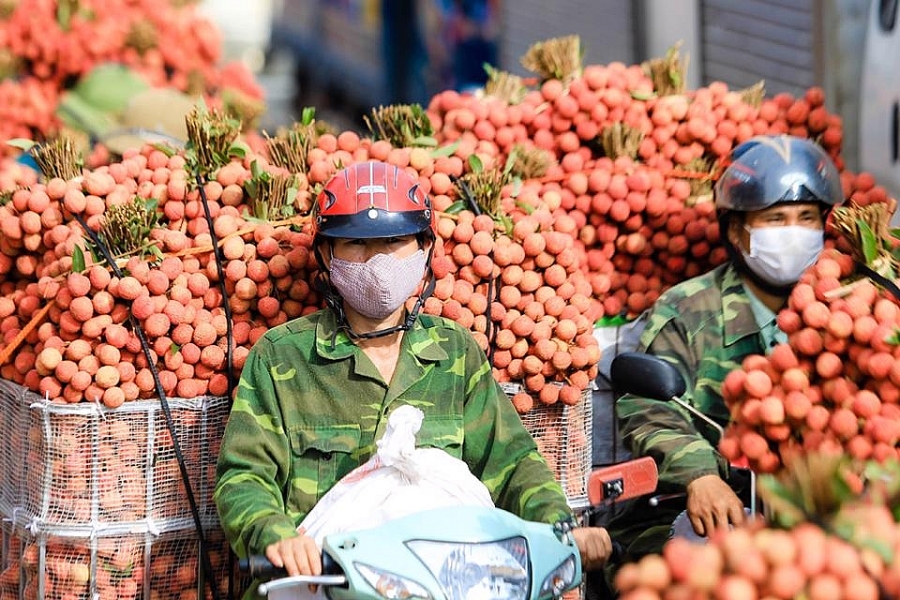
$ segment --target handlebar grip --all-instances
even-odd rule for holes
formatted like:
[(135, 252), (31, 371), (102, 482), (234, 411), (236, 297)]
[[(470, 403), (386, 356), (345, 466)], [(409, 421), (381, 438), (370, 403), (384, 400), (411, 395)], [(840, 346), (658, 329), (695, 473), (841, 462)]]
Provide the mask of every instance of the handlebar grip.
[(608, 560), (608, 564), (616, 564), (620, 563), (623, 559), (625, 555), (625, 550), (623, 545), (619, 542), (615, 540), (611, 540), (612, 551)]
[(286, 576), (287, 572), (284, 568), (274, 566), (269, 559), (262, 555), (252, 555), (238, 560), (238, 569), (242, 572), (248, 574), (254, 578), (264, 578), (281, 577)]

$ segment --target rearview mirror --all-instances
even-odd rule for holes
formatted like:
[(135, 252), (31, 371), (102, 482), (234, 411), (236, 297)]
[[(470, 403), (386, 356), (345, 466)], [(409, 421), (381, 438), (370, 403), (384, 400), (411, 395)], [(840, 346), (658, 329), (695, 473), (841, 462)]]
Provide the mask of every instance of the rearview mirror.
[(623, 352), (615, 357), (612, 362), (610, 372), (614, 390), (618, 393), (627, 393), (639, 396), (663, 401), (681, 397), (685, 392), (685, 382), (678, 370), (671, 364), (656, 356), (639, 352)]

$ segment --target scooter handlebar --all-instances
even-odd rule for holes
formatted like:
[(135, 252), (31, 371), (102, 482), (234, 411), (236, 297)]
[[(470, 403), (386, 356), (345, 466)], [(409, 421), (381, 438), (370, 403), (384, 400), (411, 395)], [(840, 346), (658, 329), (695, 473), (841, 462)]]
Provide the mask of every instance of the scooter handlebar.
[(283, 577), (287, 575), (286, 569), (280, 567), (276, 567), (268, 558), (263, 555), (252, 555), (238, 560), (238, 566), (239, 570), (255, 578), (264, 578)]

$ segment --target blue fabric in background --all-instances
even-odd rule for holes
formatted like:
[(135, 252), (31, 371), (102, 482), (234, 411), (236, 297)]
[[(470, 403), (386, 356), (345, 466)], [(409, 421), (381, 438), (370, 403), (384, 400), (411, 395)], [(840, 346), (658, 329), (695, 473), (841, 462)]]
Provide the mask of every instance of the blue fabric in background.
[(16, 160), (21, 164), (29, 167), (38, 172), (40, 172), (40, 168), (30, 153), (22, 153)]

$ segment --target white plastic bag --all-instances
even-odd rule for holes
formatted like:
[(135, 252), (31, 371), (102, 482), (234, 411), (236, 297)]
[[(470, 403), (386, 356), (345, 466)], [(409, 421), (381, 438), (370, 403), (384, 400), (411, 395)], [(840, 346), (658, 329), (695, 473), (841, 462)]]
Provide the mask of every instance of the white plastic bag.
[[(361, 530), (377, 526), (389, 520), (428, 509), (451, 506), (493, 506), (493, 502), (485, 485), (470, 472), (466, 463), (437, 448), (416, 448), (416, 437), (424, 418), (423, 411), (405, 404), (391, 414), (384, 436), (377, 442), (377, 452), (371, 459), (346, 475), (318, 502), (299, 526), (322, 547), (323, 538), (330, 533)], [(305, 585), (282, 596), (283, 590), (269, 595), (270, 600), (293, 598), (324, 598), (321, 586), (316, 594), (310, 593)]]
[(329, 533), (357, 530), (373, 527), (392, 519), (426, 509), (459, 505), (494, 506), (488, 490), (469, 470), (466, 463), (437, 448), (416, 448), (416, 436), (424, 417), (422, 411), (406, 404), (391, 413), (384, 436), (377, 443), (377, 452), (371, 459), (342, 478), (314, 507), (300, 525), (321, 546), (322, 539)]

